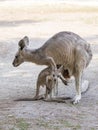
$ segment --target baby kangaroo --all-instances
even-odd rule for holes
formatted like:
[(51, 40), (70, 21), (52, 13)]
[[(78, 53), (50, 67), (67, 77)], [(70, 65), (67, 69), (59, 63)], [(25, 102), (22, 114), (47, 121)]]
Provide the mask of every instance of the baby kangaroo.
[(52, 92), (54, 89), (54, 94), (57, 95), (58, 91), (58, 78), (60, 78), (61, 79), (63, 83), (67, 85), (67, 81), (65, 79), (61, 74), (63, 67), (62, 65), (59, 69), (58, 68), (54, 74), (54, 70), (53, 72), (52, 69), (49, 67), (46, 68), (39, 73), (37, 81), (36, 95), (35, 96), (33, 99), (37, 100), (43, 97), (39, 96), (39, 91), (41, 86), (44, 87), (46, 87), (46, 92), (44, 96), (45, 99), (48, 99), (48, 94), (50, 96), (50, 100), (51, 99), (53, 95), (52, 96)]

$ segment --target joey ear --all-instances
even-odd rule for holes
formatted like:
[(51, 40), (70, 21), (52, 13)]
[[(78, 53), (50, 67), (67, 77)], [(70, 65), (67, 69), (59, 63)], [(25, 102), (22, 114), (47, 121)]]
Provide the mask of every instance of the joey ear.
[(58, 70), (59, 74), (60, 73), (64, 70), (64, 66), (62, 64)]
[(20, 40), (18, 44), (21, 50), (26, 46), (29, 44), (29, 39), (26, 35), (24, 38)]

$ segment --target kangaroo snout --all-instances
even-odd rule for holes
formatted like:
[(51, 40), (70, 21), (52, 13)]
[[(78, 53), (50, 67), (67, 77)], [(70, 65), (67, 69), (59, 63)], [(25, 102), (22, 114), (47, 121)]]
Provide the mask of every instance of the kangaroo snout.
[(58, 81), (57, 80), (57, 78), (54, 78), (54, 82)]
[(14, 61), (12, 63), (13, 66), (16, 67), (20, 65), (18, 62), (16, 62), (15, 58)]
[(12, 65), (15, 67), (19, 66), (15, 64), (13, 60)]

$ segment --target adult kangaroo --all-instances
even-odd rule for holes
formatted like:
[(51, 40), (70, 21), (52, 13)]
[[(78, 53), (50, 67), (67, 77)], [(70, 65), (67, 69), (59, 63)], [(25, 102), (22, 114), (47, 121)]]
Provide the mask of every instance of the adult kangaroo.
[[(90, 46), (90, 44), (88, 43), (82, 38), (78, 35), (72, 32), (64, 31), (66, 32), (60, 32), (56, 34), (48, 40), (46, 41), (44, 45), (37, 49), (33, 49), (33, 50), (28, 49), (29, 38), (26, 36), (22, 39), (19, 41), (18, 46), (19, 44), (19, 49), (15, 56), (15, 58), (13, 62), (14, 67), (16, 67), (20, 65), (21, 63), (26, 62), (30, 62), (35, 63), (39, 65), (46, 65), (50, 67), (54, 70), (56, 69), (56, 65), (63, 65), (65, 71), (68, 70), (68, 74), (70, 78), (73, 75), (75, 77), (76, 91), (76, 95), (73, 102), (75, 104), (79, 102), (81, 98), (81, 82), (83, 70), (88, 66), (92, 58), (92, 52)], [(64, 77), (64, 73), (62, 73), (63, 75)], [(65, 76), (66, 78), (66, 75)]]

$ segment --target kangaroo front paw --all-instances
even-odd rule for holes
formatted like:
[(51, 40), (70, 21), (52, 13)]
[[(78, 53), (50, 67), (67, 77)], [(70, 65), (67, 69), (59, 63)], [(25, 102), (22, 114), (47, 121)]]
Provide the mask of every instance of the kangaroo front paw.
[(72, 103), (75, 104), (79, 103), (79, 102), (81, 99), (81, 95), (76, 95), (73, 100)]

